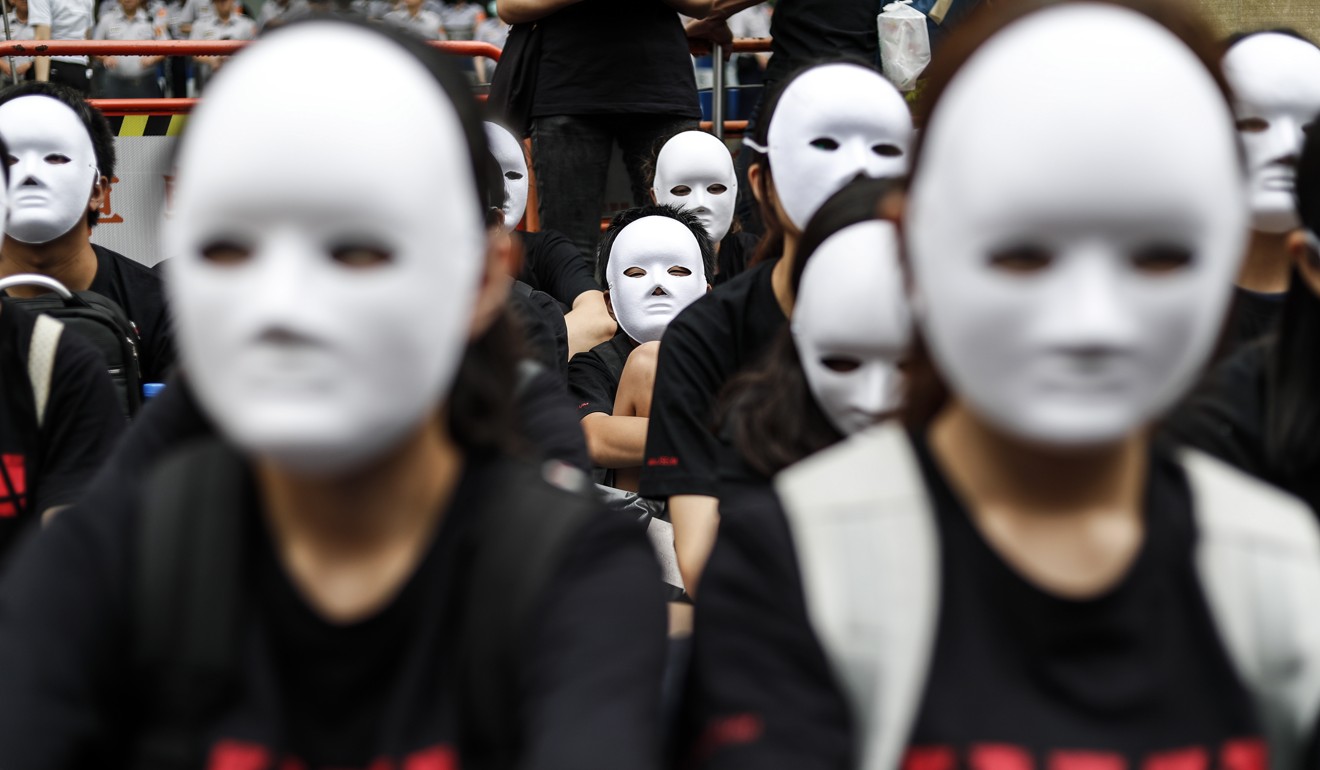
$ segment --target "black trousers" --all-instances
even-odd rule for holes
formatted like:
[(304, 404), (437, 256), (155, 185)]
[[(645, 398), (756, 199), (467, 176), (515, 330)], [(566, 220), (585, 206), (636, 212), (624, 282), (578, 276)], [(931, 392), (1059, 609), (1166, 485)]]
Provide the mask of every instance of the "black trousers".
[(90, 94), (90, 81), (87, 73), (88, 65), (82, 64), (51, 60), (49, 81), (71, 87), (86, 96)]

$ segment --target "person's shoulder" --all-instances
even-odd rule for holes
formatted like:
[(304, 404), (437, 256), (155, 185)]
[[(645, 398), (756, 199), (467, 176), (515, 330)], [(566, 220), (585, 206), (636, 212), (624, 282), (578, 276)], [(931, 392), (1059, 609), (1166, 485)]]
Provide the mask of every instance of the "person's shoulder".
[(158, 288), (162, 286), (161, 276), (144, 264), (113, 250), (94, 243), (93, 248), (97, 255), (99, 267), (103, 268), (107, 267), (123, 276), (128, 282), (145, 284)]
[[(682, 333), (695, 330), (703, 334), (718, 329), (732, 329), (725, 321), (733, 319), (747, 305), (749, 298), (762, 283), (768, 284), (773, 263), (761, 263), (709, 292), (690, 304), (673, 319), (665, 332), (666, 339), (675, 328)], [(716, 327), (707, 327), (711, 323), (716, 323)]]

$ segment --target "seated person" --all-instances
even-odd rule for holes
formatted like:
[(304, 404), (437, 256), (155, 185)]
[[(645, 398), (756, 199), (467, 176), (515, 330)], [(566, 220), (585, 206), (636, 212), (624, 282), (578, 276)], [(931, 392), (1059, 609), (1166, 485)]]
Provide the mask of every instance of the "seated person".
[[(137, 328), (143, 381), (162, 382), (175, 361), (173, 335), (160, 277), (146, 266), (102, 246), (91, 243), (90, 235), (107, 200), (115, 169), (115, 140), (102, 114), (76, 92), (56, 84), (30, 81), (0, 92), (0, 133), (8, 144), (7, 165), (13, 180), (8, 224), (0, 251), (0, 278), (28, 272), (51, 276), (72, 291), (91, 290), (116, 302)], [(13, 296), (31, 296), (40, 290), (26, 287), (12, 289)]]
[(522, 249), (523, 259), (515, 277), (537, 290), (545, 292), (562, 303), (569, 337), (570, 356), (588, 350), (613, 336), (618, 328), (608, 312), (599, 284), (571, 241), (561, 234), (553, 231), (529, 232), (515, 230), (523, 218), (527, 205), (529, 185), (528, 166), (522, 145), (507, 129), (488, 121), (486, 128), (492, 152), (500, 165), (505, 181), (505, 223)]
[(711, 289), (713, 250), (702, 225), (694, 215), (670, 206), (646, 206), (619, 213), (603, 237), (598, 256), (598, 272), (609, 288), (605, 296), (606, 304), (621, 330), (610, 340), (574, 357), (569, 364), (569, 388), (576, 401), (591, 460), (599, 467), (614, 471), (611, 486), (635, 492), (645, 447), (657, 351), (666, 326), (683, 309)]

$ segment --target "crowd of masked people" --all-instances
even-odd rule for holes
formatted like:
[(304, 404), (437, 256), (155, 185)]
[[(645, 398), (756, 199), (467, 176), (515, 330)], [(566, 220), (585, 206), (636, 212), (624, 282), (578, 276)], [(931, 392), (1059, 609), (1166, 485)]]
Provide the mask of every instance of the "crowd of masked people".
[[(714, 41), (743, 0), (499, 0), (527, 58), (541, 61), (531, 109), (516, 116), (474, 99), (466, 73), (414, 33), (342, 14), (295, 19), (261, 36), (218, 71), (177, 144), (171, 211), (159, 221), (164, 262), (152, 268), (91, 241), (117, 159), (105, 118), (70, 87), (28, 82), (0, 91), (0, 223), (0, 768), (382, 769), (1285, 770), (1320, 767), (1320, 46), (1285, 28), (1217, 39), (1201, 17), (1176, 0), (994, 0), (947, 29), (916, 98), (905, 98), (860, 49), (802, 62), (783, 26), (821, 11), (781, 0), (769, 84), (738, 151), (698, 127), (686, 35)], [(611, 61), (636, 84), (601, 101), (564, 70), (586, 13), (605, 10), (664, 45), (619, 48)], [(619, 144), (632, 177), (636, 205), (601, 223), (597, 154)], [(108, 348), (88, 319), (120, 319)]]

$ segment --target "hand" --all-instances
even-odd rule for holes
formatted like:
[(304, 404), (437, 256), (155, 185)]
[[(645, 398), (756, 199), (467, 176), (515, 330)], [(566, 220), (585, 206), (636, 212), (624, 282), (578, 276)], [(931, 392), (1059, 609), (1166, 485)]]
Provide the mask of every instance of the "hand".
[(6, 58), (0, 58), (0, 74), (3, 74), (5, 76), (9, 76), (11, 72), (8, 59)]
[(107, 70), (111, 70), (117, 68), (117, 57), (107, 56), (102, 58), (102, 62)]
[(710, 55), (713, 45), (717, 43), (723, 45), (726, 57), (731, 53), (730, 48), (733, 41), (732, 33), (726, 21), (712, 17), (704, 20), (697, 20), (688, 23), (685, 28), (694, 55), (699, 56)]

